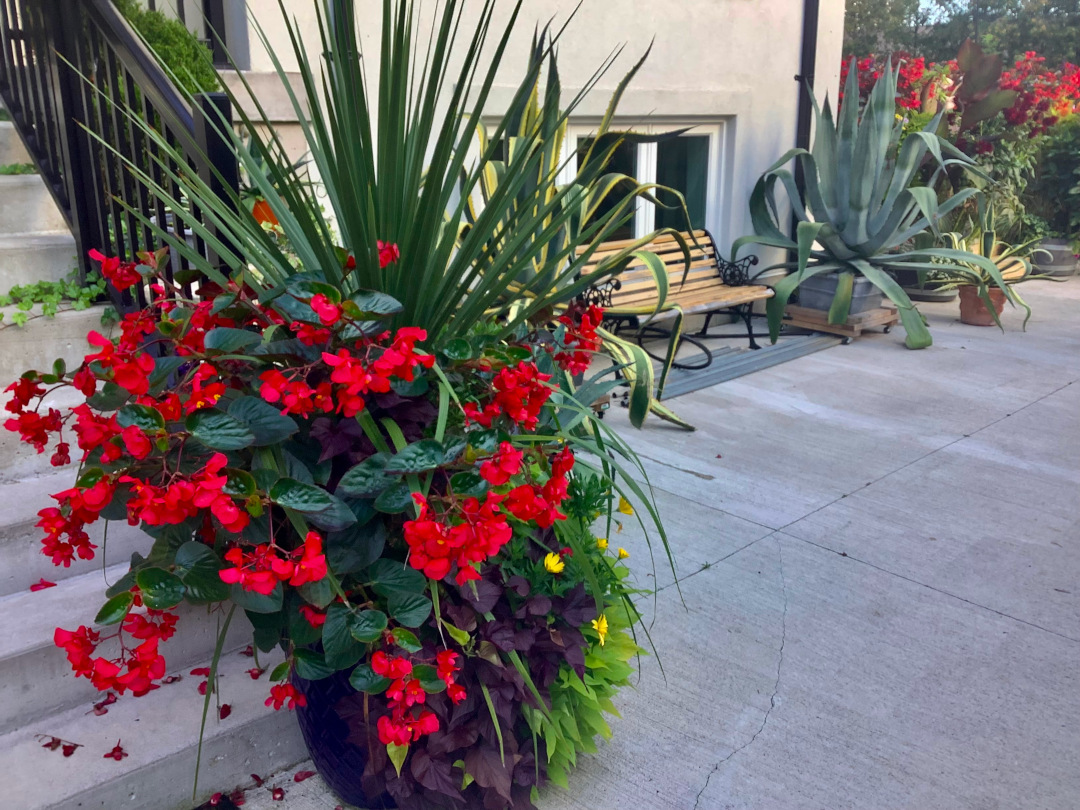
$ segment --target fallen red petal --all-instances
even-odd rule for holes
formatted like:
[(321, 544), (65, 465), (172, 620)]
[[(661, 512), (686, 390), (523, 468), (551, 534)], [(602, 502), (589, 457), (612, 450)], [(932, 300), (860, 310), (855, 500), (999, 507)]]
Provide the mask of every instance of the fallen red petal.
[(210, 667), (199, 667), (191, 670), (189, 674), (195, 676), (208, 677), (210, 674)]
[(212, 795), (209, 801), (210, 807), (215, 807), (219, 806), (223, 798), (223, 793), (219, 792)]
[(56, 586), (55, 582), (48, 581), (41, 577), (38, 582), (30, 586), (30, 591), (35, 592)]
[(303, 770), (298, 772), (294, 775), (293, 782), (300, 783), (316, 775), (316, 772), (311, 770)]
[(117, 761), (120, 761), (129, 755), (121, 746), (121, 741), (118, 739), (117, 745), (109, 752), (102, 756), (105, 758), (112, 758)]
[(178, 682), (182, 680), (182, 676), (177, 674), (168, 676), (162, 680), (162, 683), (166, 685), (172, 684)]
[(284, 799), (285, 793), (281, 787), (272, 789), (271, 796), (274, 801), (281, 801)]
[(232, 710), (230, 704), (222, 704), (219, 709), (219, 719), (223, 720), (230, 716)]
[(72, 756), (76, 749), (81, 746), (71, 743), (67, 743), (62, 746), (62, 752), (64, 757), (68, 757)]
[(261, 787), (264, 783), (265, 780), (256, 774), (253, 773), (249, 775), (254, 782), (256, 787)]
[(240, 654), (247, 657), (254, 657), (254, 650), (252, 645), (248, 645), (244, 650), (242, 650)]
[(252, 680), (258, 680), (265, 671), (265, 669), (257, 668), (254, 668), (247, 670), (247, 672)]

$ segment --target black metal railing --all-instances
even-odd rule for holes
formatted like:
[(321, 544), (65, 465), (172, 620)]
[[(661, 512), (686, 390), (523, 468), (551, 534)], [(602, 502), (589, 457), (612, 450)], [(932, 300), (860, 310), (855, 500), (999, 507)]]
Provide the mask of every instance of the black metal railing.
[[(231, 120), (228, 98), (222, 93), (202, 94), (191, 106), (109, 0), (0, 0), (0, 94), (18, 131), (74, 235), (82, 274), (94, 268), (87, 254), (92, 249), (129, 260), (160, 247), (149, 226), (128, 207), (192, 245), (202, 255), (215, 260), (203, 240), (184, 232), (182, 223), (126, 165), (127, 160), (180, 200), (181, 196), (154, 157), (161, 159), (172, 173), (194, 172), (214, 186), (238, 187), (238, 171), (235, 156), (220, 131), (220, 122)], [(135, 110), (185, 159), (179, 166), (132, 122), (124, 110)], [(113, 295), (122, 309), (146, 303), (146, 289), (134, 288), (134, 294)], [(164, 271), (172, 279), (191, 267), (188, 262), (174, 250)]]

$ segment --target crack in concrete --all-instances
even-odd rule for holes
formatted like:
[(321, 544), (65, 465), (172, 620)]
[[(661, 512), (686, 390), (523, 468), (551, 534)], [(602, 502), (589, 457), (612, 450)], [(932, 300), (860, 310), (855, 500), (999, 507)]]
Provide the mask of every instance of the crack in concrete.
[(695, 799), (694, 810), (698, 808), (702, 797), (709, 785), (713, 776), (718, 773), (721, 767), (739, 753), (754, 743), (763, 732), (775, 707), (780, 685), (786, 638), (786, 619), (788, 611), (788, 595), (784, 570), (781, 537), (777, 536), (776, 540), (779, 562), (779, 568), (783, 597), (783, 608), (781, 626), (781, 640), (778, 655), (775, 683), (770, 697), (769, 706), (764, 715), (760, 726), (748, 741), (735, 749), (715, 765), (708, 775), (703, 786), (699, 791)]
[(699, 472), (646, 455), (642, 453), (637, 453), (639, 457), (660, 465), (673, 469), (677, 471), (689, 474), (701, 479), (710, 481), (716, 479), (716, 476)]

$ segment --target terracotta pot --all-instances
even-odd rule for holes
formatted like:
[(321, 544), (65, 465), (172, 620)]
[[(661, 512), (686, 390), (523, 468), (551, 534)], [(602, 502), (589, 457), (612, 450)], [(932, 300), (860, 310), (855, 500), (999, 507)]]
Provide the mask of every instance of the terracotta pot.
[[(963, 286), (959, 288), (960, 310), (960, 321), (965, 324), (979, 326), (997, 326), (992, 314), (987, 308), (976, 287), (972, 286)], [(998, 288), (989, 288), (988, 293), (990, 298), (994, 305), (996, 313), (1000, 315), (1003, 310), (1006, 298), (1004, 291)]]

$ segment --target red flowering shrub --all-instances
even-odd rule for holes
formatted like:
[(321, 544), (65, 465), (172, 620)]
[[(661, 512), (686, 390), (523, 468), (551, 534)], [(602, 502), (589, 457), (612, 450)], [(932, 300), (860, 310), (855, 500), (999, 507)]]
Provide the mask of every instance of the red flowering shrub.
[[(551, 324), (534, 324), (512, 341), (494, 339), (480, 328), (466, 346), (442, 352), (422, 328), (390, 321), (401, 307), (386, 295), (362, 290), (347, 295), (312, 274), (300, 274), (275, 301), (260, 301), (240, 281), (191, 301), (161, 276), (155, 302), (122, 318), (115, 340), (92, 331), (90, 352), (78, 369), (28, 373), (7, 388), (8, 428), (59, 465), (80, 461), (79, 479), (39, 513), (43, 552), (61, 567), (97, 555), (87, 528), (101, 520), (125, 520), (149, 535), (147, 556), (136, 555), (129, 573), (112, 586), (94, 624), (54, 633), (75, 674), (112, 696), (145, 695), (170, 679), (162, 646), (179, 630), (176, 609), (183, 601), (220, 610), (229, 602), (252, 618), (258, 648), (284, 651), (285, 661), (271, 672), (267, 707), (304, 712), (315, 681), (346, 678), (355, 692), (340, 710), (354, 744), (372, 749), (368, 783), (374, 797), (387, 792), (403, 808), (444, 804), (495, 807), (530, 807), (532, 790), (550, 774), (565, 775), (571, 755), (601, 730), (600, 710), (631, 673), (625, 661), (638, 649), (622, 631), (634, 618), (623, 604), (625, 568), (587, 529), (599, 513), (612, 510), (614, 483), (576, 461), (572, 445), (588, 433), (561, 433), (556, 409), (567, 397), (559, 383), (584, 371), (597, 348), (601, 309), (573, 307)], [(595, 712), (575, 735), (546, 716), (540, 706), (584, 699), (570, 683), (588, 677)], [(160, 256), (133, 266), (95, 254), (105, 275), (119, 288), (153, 276)], [(86, 401), (64, 412), (42, 407), (43, 397), (60, 385), (75, 388)], [(215, 664), (191, 670), (206, 701), (218, 690)], [(397, 246), (378, 243), (383, 270), (399, 260)], [(535, 745), (569, 739), (546, 753)], [(217, 717), (224, 720), (235, 703), (223, 703)]]

